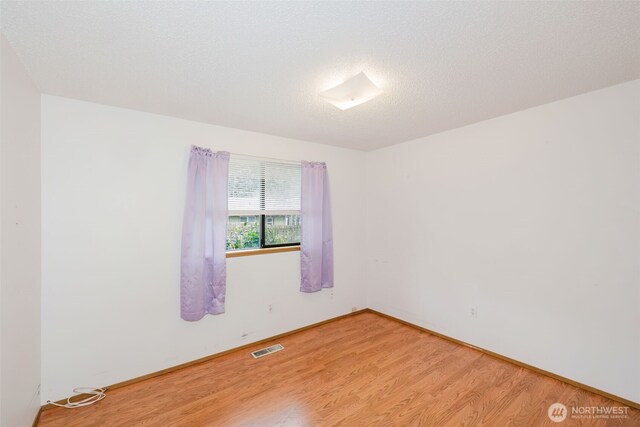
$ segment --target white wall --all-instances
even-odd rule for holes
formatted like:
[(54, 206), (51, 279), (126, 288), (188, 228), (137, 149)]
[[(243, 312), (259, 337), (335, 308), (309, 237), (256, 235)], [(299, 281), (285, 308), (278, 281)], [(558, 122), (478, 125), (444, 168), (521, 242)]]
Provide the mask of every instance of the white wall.
[[(365, 298), (362, 292), (364, 257), (362, 249), (364, 192), (364, 153), (355, 151), (50, 96), (43, 96), (42, 116), (43, 250), (42, 400), (68, 397), (74, 387), (109, 385), (350, 312), (353, 307), (364, 308)], [(226, 313), (190, 323), (179, 319), (179, 275), (180, 241), (188, 148), (192, 144), (236, 153), (295, 160), (305, 159), (327, 161), (333, 191), (335, 259), (335, 289), (309, 294), (299, 292), (299, 252), (294, 252), (228, 259)]]
[[(640, 80), (626, 83), (373, 152), (367, 154), (367, 224), (369, 249), (366, 282), (371, 288), (368, 306), (433, 330), (640, 403)], [(477, 320), (470, 315), (471, 307), (477, 307)]]
[[(640, 399), (640, 83), (635, 81), (373, 152), (364, 153), (45, 95), (42, 102), (43, 276), (42, 402), (67, 397), (75, 386), (98, 386), (122, 381), (348, 312), (364, 305), (634, 401)], [(179, 254), (187, 149), (192, 144), (239, 153), (287, 159), (325, 160), (329, 165), (333, 191), (336, 289), (308, 295), (298, 292), (298, 252), (228, 259), (227, 313), (190, 324), (179, 319)], [(361, 223), (366, 192), (366, 224)], [(470, 316), (471, 307), (477, 308), (477, 320)]]
[(14, 427), (31, 425), (39, 408), (38, 388), (40, 383), (40, 120), (40, 94), (4, 37), (0, 36), (1, 41), (0, 162), (0, 329), (0, 425)]

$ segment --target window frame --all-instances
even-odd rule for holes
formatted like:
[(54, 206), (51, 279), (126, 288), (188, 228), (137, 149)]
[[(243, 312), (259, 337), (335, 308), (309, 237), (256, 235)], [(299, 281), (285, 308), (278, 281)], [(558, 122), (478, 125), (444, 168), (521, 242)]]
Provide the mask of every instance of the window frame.
[[(300, 246), (300, 242), (295, 242), (278, 244), (268, 245), (266, 243), (266, 216), (275, 216), (273, 215), (262, 214), (260, 217), (260, 231), (259, 236), (260, 249), (277, 248), (292, 246)], [(263, 178), (261, 181), (260, 206), (260, 208), (264, 211), (266, 204), (266, 180)]]
[[(264, 253), (285, 252), (284, 248), (293, 248), (290, 250), (299, 250), (301, 242), (294, 242), (278, 244), (266, 244), (266, 216), (275, 216), (277, 215), (260, 214), (262, 215), (249, 215), (252, 216), (259, 216), (259, 248), (249, 248), (226, 250), (227, 257), (230, 254), (242, 254), (243, 250), (247, 254), (253, 253), (257, 254), (261, 252)], [(266, 180), (263, 176), (261, 180), (261, 188), (259, 205), (262, 211), (265, 212), (266, 202)], [(242, 215), (227, 215), (227, 222), (229, 217), (236, 216), (242, 218)], [(297, 217), (301, 216), (301, 211), (298, 211)], [(301, 223), (301, 218), (297, 221), (299, 226)]]
[(266, 216), (274, 216), (272, 215), (268, 215), (260, 215), (260, 249), (277, 248), (293, 246), (300, 246), (300, 242), (292, 242), (288, 243), (276, 244), (266, 245)]

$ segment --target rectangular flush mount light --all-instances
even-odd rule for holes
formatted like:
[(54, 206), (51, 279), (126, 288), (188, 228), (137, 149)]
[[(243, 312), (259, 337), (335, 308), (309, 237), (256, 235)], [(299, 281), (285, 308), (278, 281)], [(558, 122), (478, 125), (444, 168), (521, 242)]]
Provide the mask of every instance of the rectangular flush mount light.
[(359, 105), (372, 99), (381, 94), (382, 90), (377, 87), (362, 71), (359, 74), (334, 87), (319, 93), (319, 95), (338, 108), (344, 110)]

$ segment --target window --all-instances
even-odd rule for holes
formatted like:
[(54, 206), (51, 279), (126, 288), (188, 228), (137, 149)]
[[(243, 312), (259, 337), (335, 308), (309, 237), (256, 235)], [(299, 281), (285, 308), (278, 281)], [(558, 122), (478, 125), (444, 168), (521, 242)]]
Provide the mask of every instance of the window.
[(300, 163), (282, 161), (282, 162), (232, 155), (229, 164), (228, 205), (229, 210), (227, 244), (227, 251), (246, 249), (268, 248), (300, 245), (300, 203), (301, 169)]

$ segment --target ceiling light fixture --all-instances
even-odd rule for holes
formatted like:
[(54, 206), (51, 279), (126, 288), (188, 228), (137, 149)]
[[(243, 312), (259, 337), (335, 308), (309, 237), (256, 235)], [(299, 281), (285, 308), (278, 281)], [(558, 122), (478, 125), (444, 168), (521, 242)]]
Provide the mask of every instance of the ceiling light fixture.
[(338, 85), (324, 91), (320, 92), (320, 96), (341, 110), (345, 110), (371, 100), (384, 92), (379, 88), (362, 72), (360, 73)]

